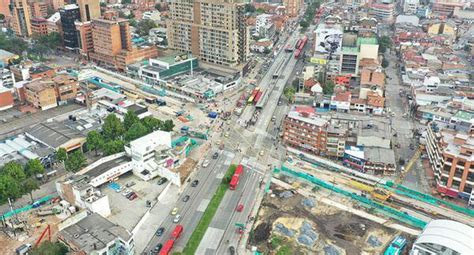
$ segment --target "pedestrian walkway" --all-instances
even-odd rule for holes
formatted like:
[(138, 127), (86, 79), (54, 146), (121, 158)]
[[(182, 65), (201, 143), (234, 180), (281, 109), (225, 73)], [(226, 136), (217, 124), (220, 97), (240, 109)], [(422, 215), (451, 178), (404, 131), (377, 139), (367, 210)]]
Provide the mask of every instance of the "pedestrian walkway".
[(179, 187), (175, 185), (170, 184), (169, 188), (166, 188), (160, 196), (159, 201), (149, 210), (138, 224), (133, 231), (136, 248), (136, 254), (141, 254), (145, 249), (148, 243), (155, 234), (159, 227), (170, 213), (174, 206), (175, 202), (178, 198)]

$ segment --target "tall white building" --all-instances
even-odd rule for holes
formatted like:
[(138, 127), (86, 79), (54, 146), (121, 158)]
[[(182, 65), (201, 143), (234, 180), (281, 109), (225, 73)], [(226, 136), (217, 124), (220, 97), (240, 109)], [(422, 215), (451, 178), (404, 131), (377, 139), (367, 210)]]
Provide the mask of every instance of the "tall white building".
[(415, 14), (419, 5), (419, 0), (404, 0), (403, 5), (403, 12), (406, 14)]

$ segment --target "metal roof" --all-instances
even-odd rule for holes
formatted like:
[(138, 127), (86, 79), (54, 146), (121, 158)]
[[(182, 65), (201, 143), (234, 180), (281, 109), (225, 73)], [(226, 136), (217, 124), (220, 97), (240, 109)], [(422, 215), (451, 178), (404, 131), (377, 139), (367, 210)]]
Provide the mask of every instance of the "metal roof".
[(430, 244), (440, 245), (457, 252), (462, 255), (474, 254), (474, 228), (464, 224), (455, 221), (447, 220), (433, 220), (428, 224), (415, 242), (414, 249), (415, 249), (417, 245)]

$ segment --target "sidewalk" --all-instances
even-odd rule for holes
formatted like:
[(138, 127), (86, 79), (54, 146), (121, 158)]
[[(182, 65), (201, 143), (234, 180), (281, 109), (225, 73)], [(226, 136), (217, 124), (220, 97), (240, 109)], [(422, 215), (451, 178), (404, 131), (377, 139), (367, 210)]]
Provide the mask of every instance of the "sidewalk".
[(133, 231), (135, 243), (136, 249), (135, 247), (136, 254), (141, 254), (147, 246), (149, 242), (155, 234), (158, 228), (169, 214), (173, 207), (175, 202), (178, 198), (178, 192), (179, 188), (175, 185), (171, 185), (163, 196), (160, 195), (159, 201), (147, 212), (143, 218), (138, 224)]

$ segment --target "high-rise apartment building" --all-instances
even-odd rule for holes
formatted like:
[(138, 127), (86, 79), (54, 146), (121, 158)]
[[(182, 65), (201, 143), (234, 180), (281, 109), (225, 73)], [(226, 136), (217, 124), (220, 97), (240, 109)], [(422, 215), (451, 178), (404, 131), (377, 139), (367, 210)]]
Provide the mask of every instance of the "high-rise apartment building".
[(27, 0), (13, 0), (13, 6), (12, 10), (13, 14), (13, 29), (18, 36), (20, 36), (27, 37), (31, 35), (31, 12), (30, 7)]
[(91, 54), (91, 58), (95, 61), (103, 64), (107, 64), (112, 66), (116, 66), (116, 56), (123, 50), (131, 50), (132, 48), (130, 29), (128, 20), (120, 18), (112, 17), (109, 19), (104, 18), (92, 20), (92, 35), (94, 52)]
[(60, 18), (62, 27), (64, 46), (69, 49), (77, 49), (79, 46), (78, 38), (78, 34), (76, 29), (75, 22), (76, 21), (80, 20), (80, 16), (79, 7), (74, 4), (64, 6), (60, 11)]
[(92, 32), (92, 24), (90, 21), (84, 22), (76, 21), (75, 25), (79, 35), (79, 46), (80, 54), (87, 58), (89, 57), (89, 53), (93, 51), (94, 49), (93, 39)]
[(237, 68), (247, 60), (248, 48), (248, 28), (247, 30), (244, 14), (244, 4), (233, 0), (228, 1), (220, 0), (198, 0), (194, 1), (182, 0), (170, 0), (169, 4), (170, 14), (170, 18), (167, 22), (169, 47), (176, 50), (184, 52), (191, 53), (205, 63), (233, 68)]
[(466, 6), (468, 1), (464, 0), (435, 0), (433, 1), (432, 2), (432, 12), (440, 15), (447, 16), (451, 15), (454, 11), (456, 8), (461, 9), (465, 6)]
[(81, 21), (83, 22), (90, 21), (93, 19), (99, 18), (101, 16), (100, 9), (100, 5), (99, 0), (77, 0), (77, 5), (79, 6), (80, 12)]
[(302, 5), (303, 7), (303, 1), (301, 0), (283, 0), (283, 4), (286, 8), (286, 12), (288, 16), (292, 17), (296, 17), (298, 14), (301, 8)]
[(11, 16), (10, 9), (10, 5), (11, 1), (9, 0), (0, 0), (0, 14), (2, 14), (6, 17), (10, 17)]
[(48, 8), (47, 3), (41, 2), (32, 2), (30, 5), (31, 9), (31, 13), (32, 17), (40, 18), (44, 18), (48, 16), (47, 11)]

